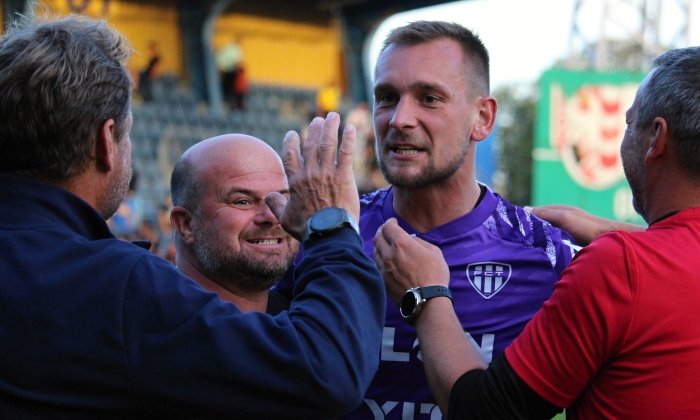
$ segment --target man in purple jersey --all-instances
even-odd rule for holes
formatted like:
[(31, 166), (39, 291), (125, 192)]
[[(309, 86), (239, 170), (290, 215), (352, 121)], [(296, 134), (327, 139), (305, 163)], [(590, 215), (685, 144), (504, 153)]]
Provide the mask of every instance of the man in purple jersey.
[[(596, 239), (579, 252), (556, 284), (554, 292), (521, 333), (488, 368), (466, 338), (449, 299), (431, 299), (414, 319), (421, 342), (426, 375), (443, 412), (451, 419), (549, 418), (566, 407), (568, 419), (609, 418), (700, 418), (700, 401), (697, 397), (700, 386), (700, 340), (696, 315), (700, 294), (700, 260), (700, 192), (700, 46), (669, 50), (655, 59), (625, 115), (627, 124), (620, 149), (624, 171), (633, 194), (633, 207), (649, 225), (645, 230), (637, 225), (606, 220), (568, 206), (550, 206), (538, 209), (538, 213), (572, 229), (582, 240)], [(406, 234), (393, 218), (380, 227), (375, 239), (375, 259), (383, 274), (388, 292), (404, 313), (414, 312), (413, 295), (405, 292), (416, 287), (446, 289), (453, 282), (439, 248)]]
[[(464, 332), (487, 363), (499, 356), (551, 293), (555, 282), (576, 251), (569, 235), (507, 201), (475, 179), (475, 146), (492, 132), (498, 103), (489, 94), (489, 67), (487, 50), (477, 36), (458, 24), (422, 21), (395, 29), (386, 39), (375, 69), (374, 108), (377, 154), (382, 172), (392, 186), (363, 196), (360, 223), (366, 254), (374, 255), (373, 239), (378, 228), (390, 218), (396, 218), (403, 229), (440, 248), (449, 266), (450, 276), (449, 289)], [(392, 303), (387, 308), (379, 369), (360, 407), (351, 414), (349, 418), (433, 419), (442, 417), (426, 381), (416, 330)], [(417, 301), (444, 294), (446, 290), (420, 290), (415, 293)], [(411, 308), (407, 306), (405, 316), (411, 317)]]

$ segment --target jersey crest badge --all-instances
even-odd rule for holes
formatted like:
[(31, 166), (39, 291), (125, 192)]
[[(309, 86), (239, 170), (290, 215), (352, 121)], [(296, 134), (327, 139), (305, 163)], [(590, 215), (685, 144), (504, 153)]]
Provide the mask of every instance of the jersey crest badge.
[(499, 292), (506, 284), (511, 276), (512, 270), (511, 265), (497, 262), (480, 262), (469, 264), (466, 271), (467, 277), (470, 283), (479, 294), (486, 299), (489, 299)]

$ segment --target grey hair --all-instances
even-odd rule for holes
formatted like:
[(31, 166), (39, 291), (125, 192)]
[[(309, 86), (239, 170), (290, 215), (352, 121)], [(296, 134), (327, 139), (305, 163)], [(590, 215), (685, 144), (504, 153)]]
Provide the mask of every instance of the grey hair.
[(100, 127), (109, 119), (114, 119), (117, 141), (121, 140), (125, 134), (131, 99), (131, 79), (125, 65), (133, 50), (127, 40), (103, 21), (77, 15), (70, 15), (54, 19), (22, 16), (10, 25), (0, 42), (0, 145), (3, 151), (0, 155), (0, 171), (53, 180), (64, 180), (83, 172), (94, 155), (94, 147)]
[(641, 128), (645, 128), (652, 124), (654, 118), (661, 117), (666, 120), (669, 133), (678, 146), (679, 163), (689, 176), (700, 178), (700, 46), (669, 50), (660, 56), (652, 63), (653, 71), (649, 76), (646, 87), (640, 92), (638, 113), (636, 121), (636, 125)]

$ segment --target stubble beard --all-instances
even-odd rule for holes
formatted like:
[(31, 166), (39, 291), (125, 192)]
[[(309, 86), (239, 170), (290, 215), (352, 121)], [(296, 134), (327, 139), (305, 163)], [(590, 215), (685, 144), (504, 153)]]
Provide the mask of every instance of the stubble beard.
[(648, 222), (644, 202), (645, 202), (643, 189), (641, 186), (641, 181), (643, 178), (643, 172), (638, 168), (632, 168), (623, 164), (623, 168), (629, 185), (632, 192), (632, 203), (635, 210), (644, 220)]
[(621, 150), (622, 164), (624, 172), (632, 193), (632, 203), (635, 210), (645, 221), (649, 222), (645, 207), (645, 192), (642, 184), (645, 177), (645, 169), (643, 165), (643, 156), (636, 156), (643, 152), (635, 150)]
[(130, 182), (133, 174), (130, 160), (125, 160), (122, 167), (123, 171), (115, 174), (112, 178), (102, 200), (99, 211), (102, 217), (106, 220), (113, 216), (116, 212), (128, 193)]
[[(391, 172), (382, 156), (381, 152), (376, 153), (380, 169), (384, 177), (392, 186), (400, 188), (420, 188), (439, 183), (449, 178), (461, 168), (465, 162), (468, 154), (469, 141), (466, 141), (458, 154), (453, 155), (448, 157), (446, 164), (441, 168), (437, 168), (432, 158), (419, 175), (403, 175)], [(375, 144), (376, 150), (380, 151), (379, 145)]]
[(194, 233), (195, 243), (194, 250), (204, 272), (210, 279), (223, 286), (230, 284), (249, 292), (258, 292), (267, 290), (277, 283), (277, 282), (290, 266), (294, 258), (295, 253), (291, 250), (285, 255), (281, 253), (268, 254), (264, 257), (259, 258), (249, 255), (244, 251), (234, 253), (229, 249), (221, 245), (223, 241), (215, 240), (217, 237), (197, 229)]

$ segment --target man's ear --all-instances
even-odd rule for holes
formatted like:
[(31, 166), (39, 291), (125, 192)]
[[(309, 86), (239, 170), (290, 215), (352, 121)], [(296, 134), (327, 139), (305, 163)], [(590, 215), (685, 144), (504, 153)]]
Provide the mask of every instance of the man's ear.
[(192, 216), (189, 210), (181, 206), (174, 206), (170, 213), (170, 221), (173, 228), (177, 233), (185, 244), (191, 244), (193, 241), (193, 235), (191, 226), (192, 222)]
[(496, 99), (490, 96), (485, 96), (477, 99), (476, 105), (479, 110), (478, 118), (471, 134), (471, 140), (477, 141), (481, 141), (487, 138), (491, 133), (493, 129), (498, 105)]
[(115, 123), (114, 119), (110, 118), (103, 123), (98, 130), (97, 139), (95, 146), (96, 165), (98, 169), (107, 172), (113, 171), (115, 154), (117, 152), (114, 145)]
[(668, 144), (668, 128), (667, 123), (663, 117), (656, 117), (652, 123), (650, 128), (651, 132), (650, 134), (651, 138), (649, 144), (646, 154), (646, 158), (647, 160), (659, 158), (660, 157), (667, 152)]

